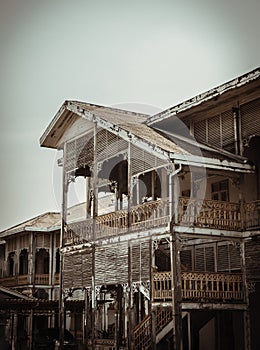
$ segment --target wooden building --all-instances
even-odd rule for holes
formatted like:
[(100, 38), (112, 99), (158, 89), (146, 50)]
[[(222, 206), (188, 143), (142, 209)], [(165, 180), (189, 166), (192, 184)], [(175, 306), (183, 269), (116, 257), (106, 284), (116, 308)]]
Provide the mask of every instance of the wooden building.
[[(60, 240), (60, 213), (46, 213), (15, 226), (0, 233), (0, 285), (8, 295), (2, 298), (3, 292), (0, 296), (0, 311), (2, 316), (3, 324), (2, 333), (6, 333), (6, 336), (13, 349), (32, 349), (34, 338), (40, 328), (53, 326), (58, 324), (59, 275), (60, 258), (59, 254)], [(27, 342), (21, 347), (19, 339), (21, 328), (27, 336)], [(56, 300), (56, 306), (52, 303), (48, 302)], [(17, 296), (11, 297), (16, 290)]]
[[(259, 322), (259, 315), (255, 310), (259, 303), (259, 201), (260, 189), (259, 185), (260, 89), (260, 69), (251, 72), (153, 116), (75, 101), (65, 101), (40, 139), (41, 146), (63, 150), (63, 156), (59, 162), (63, 167), (62, 254), (61, 293), (60, 308), (62, 325), (65, 317), (64, 298), (85, 300), (84, 323), (84, 342), (92, 349), (210, 349), (256, 349), (259, 345), (256, 326)], [(71, 220), (68, 209), (73, 203), (79, 215)], [(80, 193), (78, 202), (73, 201), (73, 193)]]
[[(260, 68), (153, 116), (75, 101), (65, 101), (41, 137), (41, 146), (64, 151), (58, 163), (63, 169), (63, 188), (61, 232), (57, 223), (60, 219), (54, 214), (56, 221), (40, 232), (33, 223), (19, 226), (1, 233), (2, 285), (15, 288), (39, 299), (40, 295), (34, 294), (42, 289), (48, 299), (59, 299), (59, 321), (62, 342), (65, 327), (77, 333), (83, 348), (103, 350), (116, 349), (255, 350), (259, 348), (257, 329), (259, 323), (260, 243), (259, 233), (260, 189), (259, 171), (260, 127)], [(48, 254), (40, 270), (36, 268), (36, 254), (44, 249)], [(78, 301), (82, 312), (76, 312), (69, 304)], [(49, 265), (48, 278), (38, 281), (38, 274), (45, 274)], [(57, 320), (48, 316), (48, 324)]]

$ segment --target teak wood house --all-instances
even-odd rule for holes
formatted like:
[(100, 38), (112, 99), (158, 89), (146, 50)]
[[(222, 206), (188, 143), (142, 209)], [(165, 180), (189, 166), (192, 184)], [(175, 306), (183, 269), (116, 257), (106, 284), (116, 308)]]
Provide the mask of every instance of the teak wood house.
[(260, 189), (259, 173), (260, 127), (260, 69), (255, 70), (153, 116), (75, 101), (65, 101), (40, 139), (41, 146), (64, 151), (59, 163), (63, 170), (63, 187), (60, 262), (60, 326), (62, 330), (67, 327), (66, 316), (75, 317), (66, 306), (69, 300), (83, 301), (82, 316), (73, 322), (81, 331), (81, 342), (89, 349), (166, 349), (170, 348), (187, 350), (204, 349), (257, 349), (259, 342), (257, 334), (260, 274), (259, 269), (260, 247), (259, 231)]

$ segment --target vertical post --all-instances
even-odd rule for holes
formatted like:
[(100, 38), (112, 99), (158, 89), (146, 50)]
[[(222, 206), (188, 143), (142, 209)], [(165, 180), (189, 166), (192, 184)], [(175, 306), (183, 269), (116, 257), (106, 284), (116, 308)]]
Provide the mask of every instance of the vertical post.
[(247, 306), (247, 308), (244, 312), (244, 343), (245, 341), (244, 348), (246, 350), (250, 350), (251, 348), (250, 322), (249, 305), (249, 296), (247, 283), (246, 274), (246, 269), (245, 250), (245, 242), (241, 242), (240, 245), (240, 252), (242, 264), (243, 284), (243, 289), (245, 294), (244, 298)]
[[(64, 236), (66, 228), (67, 222), (66, 223), (67, 219), (66, 217), (67, 213), (67, 202), (68, 184), (68, 180), (65, 167), (65, 162), (63, 162), (63, 183), (62, 206), (61, 228), (60, 237), (60, 271), (59, 276), (60, 282), (59, 280), (60, 285), (59, 294), (59, 314), (60, 336), (60, 349), (63, 350), (64, 346), (64, 332), (65, 312), (65, 303), (63, 289), (63, 280), (64, 258), (63, 248), (64, 244)], [(65, 143), (63, 152), (63, 156), (65, 159), (66, 153), (66, 145)]]
[(129, 296), (128, 297), (128, 349), (134, 349), (133, 329), (133, 304), (132, 285), (132, 274), (131, 270), (132, 258), (132, 249), (131, 244), (129, 241), (128, 252), (128, 292)]
[(156, 350), (156, 325), (157, 327), (156, 322), (156, 310), (157, 309), (153, 308), (151, 310), (151, 350)]
[[(93, 192), (94, 196), (93, 201), (93, 240), (96, 241), (96, 220), (98, 209), (98, 191), (97, 180), (98, 176), (97, 161), (97, 123), (94, 121), (93, 138)], [(92, 343), (92, 349), (95, 350), (96, 328), (96, 297), (95, 274), (95, 245), (93, 245), (92, 250), (92, 275), (91, 298), (91, 319), (92, 337), (91, 335)]]
[(130, 228), (131, 224), (131, 201), (132, 191), (132, 187), (131, 180), (132, 182), (131, 173), (131, 144), (132, 143), (128, 142), (128, 154), (127, 158), (128, 164), (128, 229)]
[(173, 231), (170, 237), (171, 268), (171, 275), (172, 303), (173, 325), (173, 350), (181, 350), (181, 340), (182, 336), (181, 325), (182, 320), (181, 313), (181, 296), (180, 273), (180, 266), (179, 259), (178, 255), (179, 255), (178, 249), (179, 247), (179, 243), (175, 233)]
[(93, 245), (92, 252), (92, 277), (91, 296), (91, 324), (92, 334), (91, 332), (92, 348), (94, 350), (95, 348), (96, 328), (96, 299), (95, 280), (95, 248)]
[(179, 196), (178, 185), (176, 178), (177, 173), (181, 171), (181, 166), (173, 172), (170, 176), (169, 187), (169, 195), (171, 199), (170, 208), (171, 209), (170, 214), (171, 218), (170, 227), (170, 246), (171, 268), (171, 278), (172, 300), (173, 329), (173, 350), (181, 350), (182, 329), (181, 302), (181, 287), (180, 254), (179, 252), (180, 248), (180, 244), (179, 239), (175, 232), (174, 227), (178, 220), (178, 200)]
[(155, 173), (154, 169), (151, 173), (151, 194), (152, 200), (155, 200)]

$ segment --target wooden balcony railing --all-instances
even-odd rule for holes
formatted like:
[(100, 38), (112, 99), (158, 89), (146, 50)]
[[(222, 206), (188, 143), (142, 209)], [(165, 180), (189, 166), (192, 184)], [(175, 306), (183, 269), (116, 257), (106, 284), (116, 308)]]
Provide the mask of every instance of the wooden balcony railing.
[[(30, 283), (30, 279), (29, 275), (17, 275), (19, 276), (4, 277), (0, 279), (0, 283), (2, 286), (9, 287), (13, 287), (25, 285), (29, 285)], [(36, 274), (35, 277), (35, 284), (49, 285), (49, 274)]]
[(68, 228), (65, 234), (65, 244), (72, 244), (83, 243), (93, 239), (93, 230), (95, 224), (95, 233), (97, 238), (101, 237), (118, 235), (119, 234), (123, 234), (130, 231), (137, 231), (143, 229), (147, 229), (160, 226), (165, 225), (169, 222), (168, 209), (170, 204), (165, 200), (154, 201), (148, 202), (138, 206), (132, 207), (130, 213), (126, 210), (121, 210), (98, 216), (94, 221), (92, 218), (81, 221), (68, 224)]
[(186, 225), (190, 225), (200, 227), (211, 227), (219, 229), (236, 230), (242, 230), (241, 209), (239, 203), (224, 202), (212, 200), (201, 200), (181, 197), (179, 198), (178, 215), (178, 224), (186, 226)]
[[(142, 204), (131, 208), (129, 213), (125, 210), (121, 210), (96, 217), (96, 219), (90, 218), (79, 222), (69, 223), (65, 235), (65, 244), (78, 244), (92, 240), (94, 236), (94, 227), (96, 238), (116, 235), (141, 230), (164, 226), (170, 222), (169, 209), (169, 202), (166, 198), (165, 200), (160, 200), (148, 202)], [(178, 204), (178, 215), (176, 224), (181, 226), (204, 227), (219, 229), (240, 231), (244, 229), (256, 228), (260, 226), (260, 201), (244, 204), (238, 203), (224, 202), (212, 200), (202, 200), (180, 197)]]
[[(182, 298), (184, 301), (205, 302), (244, 302), (244, 291), (242, 274), (228, 273), (192, 272), (182, 272)], [(152, 293), (154, 301), (166, 301), (172, 299), (171, 272), (158, 272), (153, 274), (153, 280)]]
[(260, 226), (260, 201), (252, 201), (254, 202), (245, 203), (244, 206), (244, 215), (245, 227), (246, 229), (250, 229), (259, 228)]
[(35, 277), (35, 284), (48, 285), (49, 285), (49, 274), (36, 274)]

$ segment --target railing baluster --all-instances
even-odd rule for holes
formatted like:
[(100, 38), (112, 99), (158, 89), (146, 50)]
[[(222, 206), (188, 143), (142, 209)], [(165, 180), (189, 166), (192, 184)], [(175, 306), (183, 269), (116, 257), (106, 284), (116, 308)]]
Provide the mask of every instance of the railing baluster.
[[(185, 300), (193, 299), (199, 302), (202, 300), (207, 301), (217, 301), (224, 302), (222, 301), (230, 302), (234, 301), (241, 302), (243, 301), (243, 295), (242, 274), (223, 273), (193, 272), (182, 272), (182, 298)], [(154, 300), (171, 300), (171, 272), (155, 272), (153, 275), (153, 283), (152, 285), (153, 289), (152, 294)]]

